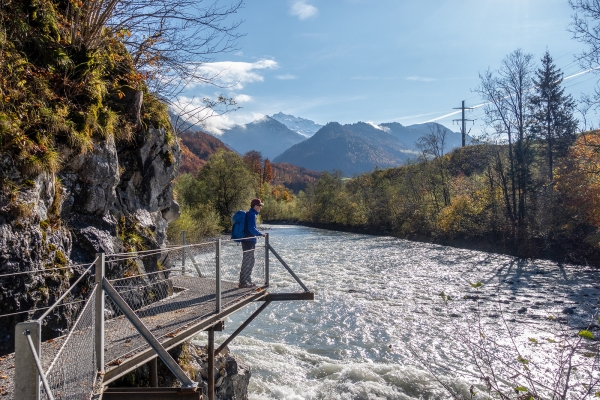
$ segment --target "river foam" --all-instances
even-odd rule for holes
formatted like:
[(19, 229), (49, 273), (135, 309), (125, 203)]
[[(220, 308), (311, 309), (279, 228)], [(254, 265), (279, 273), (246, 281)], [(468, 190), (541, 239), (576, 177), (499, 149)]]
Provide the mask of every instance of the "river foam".
[[(251, 367), (250, 399), (445, 399), (450, 397), (441, 382), (467, 398), (472, 382), (481, 385), (471, 361), (465, 353), (465, 335), (478, 335), (481, 331), (522, 347), (523, 354), (531, 354), (531, 365), (548, 363), (552, 350), (550, 342), (543, 340), (552, 334), (571, 334), (587, 324), (597, 308), (600, 295), (600, 279), (597, 271), (582, 266), (566, 266), (542, 260), (521, 260), (508, 256), (407, 241), (394, 238), (352, 234), (292, 226), (270, 226), (270, 243), (315, 294), (315, 302), (274, 302), (233, 341), (229, 348)], [(271, 292), (302, 291), (296, 282), (273, 257), (271, 264)], [(257, 305), (241, 310), (226, 322), (226, 331), (215, 336), (220, 343), (256, 309)], [(505, 331), (507, 326), (513, 338), (509, 339)], [(207, 336), (199, 335), (197, 339), (205, 342)], [(541, 339), (533, 344), (531, 338)]]

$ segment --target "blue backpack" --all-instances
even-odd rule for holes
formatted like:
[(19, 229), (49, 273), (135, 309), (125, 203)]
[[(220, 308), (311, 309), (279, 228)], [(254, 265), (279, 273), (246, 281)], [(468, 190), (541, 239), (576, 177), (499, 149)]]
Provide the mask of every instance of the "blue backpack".
[(241, 242), (242, 238), (246, 237), (246, 212), (242, 210), (238, 210), (232, 217), (233, 224), (232, 228), (231, 239), (233, 239), (237, 242)]

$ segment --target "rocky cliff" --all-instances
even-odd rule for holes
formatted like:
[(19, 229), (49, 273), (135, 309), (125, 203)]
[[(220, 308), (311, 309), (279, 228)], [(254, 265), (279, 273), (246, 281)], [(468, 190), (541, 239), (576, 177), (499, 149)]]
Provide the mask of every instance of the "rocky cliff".
[[(10, 154), (1, 154), (0, 165), (5, 186), (15, 185), (14, 190), (3, 190), (0, 194), (0, 275), (29, 271), (48, 271), (0, 278), (0, 315), (38, 308), (54, 302), (74, 280), (79, 277), (84, 267), (76, 265), (93, 262), (96, 252), (114, 253), (132, 249), (146, 249), (157, 248), (165, 244), (167, 223), (178, 216), (178, 207), (172, 196), (172, 184), (180, 158), (179, 143), (164, 130), (151, 128), (139, 130), (131, 140), (117, 144), (112, 137), (94, 143), (89, 151), (81, 153), (63, 147), (63, 167), (56, 173), (41, 172), (33, 177), (25, 175), (17, 166)], [(48, 336), (59, 335), (71, 322), (77, 306), (59, 308), (43, 329)], [(12, 352), (14, 325), (26, 319), (28, 314), (20, 314), (10, 317), (4, 317), (0, 326), (0, 353)], [(107, 274), (118, 273), (108, 269)], [(58, 267), (66, 269), (51, 270)]]

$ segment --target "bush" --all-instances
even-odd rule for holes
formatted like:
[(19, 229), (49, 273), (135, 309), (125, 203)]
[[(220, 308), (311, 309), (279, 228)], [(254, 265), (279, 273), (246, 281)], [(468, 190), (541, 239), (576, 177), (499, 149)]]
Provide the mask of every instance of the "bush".
[(169, 224), (167, 231), (168, 240), (172, 243), (181, 243), (182, 232), (186, 231), (186, 243), (196, 243), (201, 242), (203, 238), (215, 236), (221, 233), (222, 229), (220, 225), (220, 217), (211, 204), (200, 204), (193, 208), (187, 207), (183, 207), (179, 218)]

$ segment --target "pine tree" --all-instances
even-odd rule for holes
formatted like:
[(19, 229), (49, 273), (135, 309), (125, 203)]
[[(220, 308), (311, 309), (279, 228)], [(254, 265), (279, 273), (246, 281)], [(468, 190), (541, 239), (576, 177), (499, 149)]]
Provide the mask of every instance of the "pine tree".
[(530, 129), (533, 134), (546, 142), (547, 146), (548, 173), (549, 181), (553, 183), (553, 159), (555, 151), (562, 155), (574, 139), (578, 121), (572, 116), (575, 108), (575, 102), (571, 95), (564, 95), (564, 89), (561, 85), (563, 73), (555, 66), (548, 50), (541, 60), (542, 66), (536, 71), (535, 88), (535, 93), (531, 100), (533, 119)]

